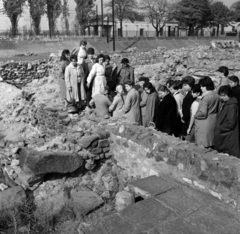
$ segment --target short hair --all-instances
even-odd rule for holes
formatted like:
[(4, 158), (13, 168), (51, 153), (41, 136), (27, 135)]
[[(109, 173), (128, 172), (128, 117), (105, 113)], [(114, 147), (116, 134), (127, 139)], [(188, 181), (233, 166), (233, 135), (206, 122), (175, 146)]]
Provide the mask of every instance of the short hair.
[(68, 49), (64, 49), (61, 54), (60, 61), (64, 61), (68, 60), (66, 57), (67, 54), (70, 54), (70, 51)]
[(173, 88), (175, 90), (183, 89), (182, 88), (182, 81), (180, 80), (176, 80), (174, 81), (170, 84), (169, 85), (169, 89), (170, 87)]
[(118, 92), (120, 88), (123, 90), (123, 85), (122, 84), (118, 84), (116, 87), (116, 91)]
[(87, 54), (94, 55), (95, 53), (95, 52), (94, 48), (90, 47), (87, 49)]
[(70, 60), (71, 62), (74, 58), (77, 62), (78, 60), (77, 55), (76, 54), (72, 54), (70, 57)]
[(105, 61), (105, 55), (104, 54), (100, 54), (98, 55), (96, 60), (98, 61), (96, 62), (99, 62), (99, 58), (103, 58), (103, 61)]
[(105, 55), (105, 60), (107, 60), (107, 58), (110, 62), (111, 59), (109, 55)]
[(144, 90), (145, 88), (149, 89), (151, 93), (155, 91), (155, 87), (153, 86), (151, 82), (147, 82), (146, 83), (145, 82), (143, 86)]
[(198, 83), (199, 84), (195, 84), (192, 89), (192, 93), (200, 93), (201, 96), (202, 92), (200, 84)]
[(221, 73), (223, 73), (224, 76), (227, 77), (229, 73), (229, 71), (228, 67), (224, 66), (220, 66), (218, 70), (217, 71)]
[(193, 87), (195, 83), (195, 79), (191, 76), (185, 76), (187, 77), (183, 77), (182, 80), (182, 85), (187, 84), (192, 88)]
[(231, 85), (224, 85), (226, 86), (221, 86), (219, 89), (218, 93), (219, 95), (224, 94), (225, 94), (229, 97), (231, 98), (232, 96), (232, 90), (230, 86)]
[(160, 85), (157, 89), (158, 92), (169, 92), (169, 88), (168, 90), (167, 86), (163, 85)]
[(207, 90), (214, 90), (214, 83), (210, 77), (207, 76), (203, 77), (203, 78), (199, 80), (199, 83), (201, 87), (206, 87)]
[(128, 58), (124, 58), (121, 60), (121, 64), (128, 64), (129, 62)]
[(171, 86), (174, 82), (174, 80), (170, 79), (166, 82), (166, 86), (172, 87)]
[(149, 82), (149, 78), (147, 77), (142, 76), (142, 78), (141, 76), (138, 80), (139, 82), (143, 81), (144, 83)]
[(108, 91), (109, 93), (110, 89), (109, 86), (105, 85), (107, 86), (104, 86), (104, 91)]
[(236, 76), (234, 75), (227, 78), (235, 83), (237, 83), (238, 86), (239, 84), (239, 78)]
[(123, 84), (126, 85), (133, 86), (134, 84), (134, 82), (130, 80), (128, 80)]
[(79, 45), (82, 46), (80, 45), (85, 45), (86, 47), (87, 43), (85, 40), (81, 40)]

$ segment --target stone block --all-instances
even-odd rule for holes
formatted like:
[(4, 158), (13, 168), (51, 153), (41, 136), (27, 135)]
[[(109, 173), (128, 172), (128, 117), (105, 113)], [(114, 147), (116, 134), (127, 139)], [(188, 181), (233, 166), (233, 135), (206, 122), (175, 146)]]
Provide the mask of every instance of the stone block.
[(85, 215), (90, 212), (97, 208), (104, 203), (101, 197), (95, 193), (91, 191), (91, 190), (84, 186), (78, 186), (78, 187), (71, 189), (70, 195), (74, 212), (79, 218), (81, 215)]
[(110, 147), (105, 147), (104, 149), (103, 147), (103, 152), (106, 153), (110, 151)]
[(177, 187), (178, 185), (171, 179), (166, 180), (166, 177), (151, 176), (146, 178), (145, 178), (131, 182), (129, 185), (129, 186), (135, 193), (135, 194), (146, 198), (164, 193), (172, 189)]
[(122, 210), (129, 205), (130, 205), (134, 203), (134, 197), (133, 193), (123, 190), (123, 191), (118, 192), (116, 195), (116, 199), (115, 204), (117, 212), (118, 211)]
[(91, 225), (91, 227), (87, 227), (83, 229), (83, 233), (88, 234), (112, 234), (133, 234), (135, 229), (133, 225), (117, 214), (112, 214), (112, 215), (105, 217), (101, 222), (96, 225)]
[(102, 148), (94, 148), (89, 151), (93, 154), (101, 154), (103, 152)]
[(184, 191), (184, 187), (182, 188), (173, 189), (157, 196), (156, 195), (156, 199), (166, 204), (174, 210), (180, 213), (188, 211), (192, 211), (202, 206), (203, 204), (193, 196), (192, 196)]
[(0, 193), (0, 212), (3, 212), (9, 209), (14, 209), (25, 204), (26, 198), (25, 191), (20, 186), (16, 186), (14, 187), (8, 188), (8, 189), (1, 192)]
[(130, 223), (132, 224), (140, 230), (142, 231), (146, 231), (151, 229), (155, 226), (165, 221), (174, 217), (175, 216), (174, 212), (169, 209), (156, 200), (152, 198), (150, 198), (136, 203), (127, 207), (121, 211), (119, 213), (121, 217), (122, 217)]
[(81, 147), (86, 148), (87, 148), (91, 145), (93, 141), (98, 140), (99, 136), (98, 138), (98, 135), (92, 135), (88, 136), (85, 136), (81, 138), (78, 142), (79, 143)]
[(199, 209), (195, 212), (189, 215), (185, 218), (184, 219), (185, 222), (189, 222), (192, 225), (196, 227), (200, 230), (213, 234), (239, 234), (240, 226), (239, 219), (239, 215), (232, 210), (228, 209), (225, 207), (218, 205), (217, 206), (213, 204), (211, 206), (205, 207)]
[(76, 153), (64, 153), (60, 152), (42, 151), (37, 151), (26, 149), (25, 149), (20, 152), (20, 166), (22, 170), (28, 173), (29, 171), (34, 173), (36, 175), (41, 175), (49, 173), (70, 173), (75, 171), (80, 168), (83, 164), (83, 158), (79, 155)]
[(108, 147), (109, 145), (109, 140), (107, 139), (102, 139), (104, 140), (99, 140), (98, 145), (98, 147), (102, 147), (103, 148), (104, 147)]

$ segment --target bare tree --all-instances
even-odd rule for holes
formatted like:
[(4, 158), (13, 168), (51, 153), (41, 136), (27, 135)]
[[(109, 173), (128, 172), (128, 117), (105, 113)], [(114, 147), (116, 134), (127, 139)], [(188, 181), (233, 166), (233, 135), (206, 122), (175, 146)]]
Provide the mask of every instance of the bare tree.
[(161, 33), (167, 22), (168, 22), (173, 19), (172, 6), (173, 5), (166, 0), (141, 0), (140, 6), (145, 12), (145, 16), (148, 17), (153, 27), (155, 28), (156, 32), (156, 36), (158, 37), (160, 33)]
[(64, 26), (65, 32), (68, 36), (69, 32), (69, 22), (68, 17), (70, 16), (69, 11), (69, 9), (68, 0), (63, 0), (62, 11), (62, 19)]
[(34, 29), (34, 30), (37, 36), (38, 35), (40, 34), (40, 26), (41, 20), (42, 14), (43, 16), (45, 12), (46, 0), (37, 0), (39, 1), (33, 0), (28, 0), (28, 2), (30, 9), (30, 14), (33, 21)]
[(93, 12), (94, 3), (94, 0), (75, 0), (76, 4), (76, 9), (75, 7), (76, 13), (76, 18), (80, 26), (80, 32), (82, 36), (83, 34), (84, 36), (85, 32), (86, 25), (88, 21), (90, 16)]
[(56, 21), (57, 19), (60, 15), (62, 11), (62, 9), (61, 0), (46, 0), (47, 7), (47, 11), (46, 11), (48, 19), (49, 27), (49, 34), (51, 38), (54, 34), (54, 33), (56, 26)]
[(12, 35), (15, 36), (17, 35), (18, 27), (18, 22), (19, 18), (23, 12), (23, 7), (25, 3), (26, 0), (2, 0), (3, 2), (3, 6), (5, 10), (5, 12), (9, 18), (11, 22), (12, 28), (11, 26)]
[[(114, 4), (115, 17), (120, 21), (120, 36), (122, 36), (123, 28), (123, 20), (125, 20), (127, 19), (133, 22), (136, 20), (141, 19), (142, 19), (141, 14), (136, 10), (139, 8), (136, 0), (116, 0)], [(112, 9), (112, 1), (109, 2), (105, 4), (105, 7)]]

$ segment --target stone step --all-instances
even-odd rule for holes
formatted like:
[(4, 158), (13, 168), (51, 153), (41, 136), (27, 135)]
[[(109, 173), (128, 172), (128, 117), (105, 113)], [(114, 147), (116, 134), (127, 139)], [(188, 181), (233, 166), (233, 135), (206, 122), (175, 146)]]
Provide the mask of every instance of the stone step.
[(144, 198), (145, 199), (147, 198), (156, 196), (171, 190), (178, 187), (179, 186), (178, 183), (168, 176), (163, 175), (163, 176), (160, 177), (156, 176), (152, 176), (141, 179), (131, 182), (128, 186), (135, 194), (136, 197), (140, 196)]

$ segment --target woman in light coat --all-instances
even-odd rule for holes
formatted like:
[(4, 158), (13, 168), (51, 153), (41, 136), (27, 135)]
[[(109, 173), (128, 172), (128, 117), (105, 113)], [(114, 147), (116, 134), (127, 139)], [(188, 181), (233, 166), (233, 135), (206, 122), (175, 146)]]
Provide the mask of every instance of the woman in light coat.
[(85, 100), (86, 100), (86, 94), (84, 85), (85, 81), (85, 74), (81, 65), (78, 65), (78, 62), (77, 55), (72, 54), (70, 58), (71, 63), (66, 67), (65, 75), (66, 89), (66, 98), (69, 104), (70, 103), (74, 103), (79, 107), (81, 107), (82, 103), (81, 102)]
[(199, 83), (201, 87), (202, 93), (202, 97), (199, 103), (199, 106), (196, 114), (195, 115), (195, 139), (196, 143), (200, 146), (204, 146), (206, 148), (213, 147), (214, 143), (214, 133), (216, 125), (217, 119), (217, 115), (220, 105), (220, 99), (216, 92), (214, 92), (214, 84), (210, 77), (206, 76), (199, 81)]
[(106, 81), (104, 65), (105, 57), (103, 54), (99, 54), (97, 58), (97, 62), (93, 65), (91, 70), (87, 78), (87, 87), (89, 88), (92, 81), (92, 96), (93, 98), (96, 94), (100, 94), (101, 93), (101, 89), (102, 91), (106, 85), (107, 82)]
[(124, 113), (124, 102), (123, 91), (123, 87), (122, 85), (118, 85), (116, 88), (117, 95), (115, 96), (111, 105), (109, 108), (109, 112), (112, 112), (113, 114), (112, 116), (116, 118), (122, 118)]
[(125, 88), (127, 91), (128, 92), (125, 100), (124, 111), (125, 112), (124, 117), (130, 121), (132, 123), (136, 123), (141, 124), (141, 120), (140, 105), (140, 101), (139, 92), (134, 88), (133, 87), (133, 82), (131, 81), (126, 81), (125, 86)]

